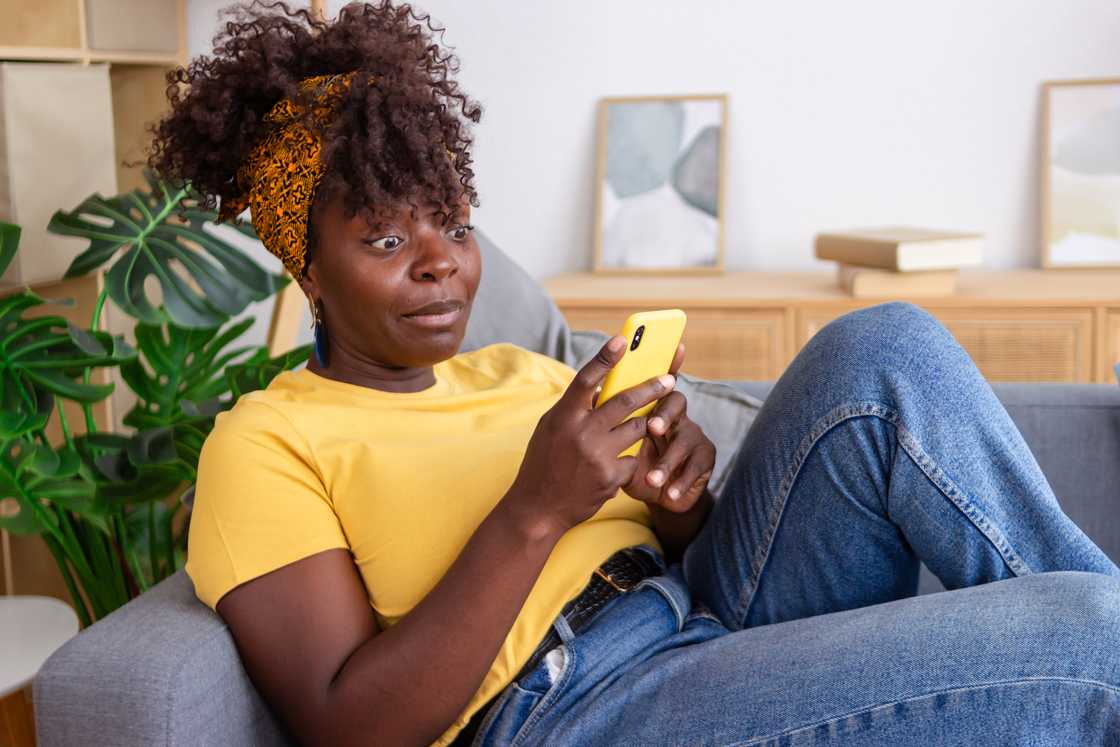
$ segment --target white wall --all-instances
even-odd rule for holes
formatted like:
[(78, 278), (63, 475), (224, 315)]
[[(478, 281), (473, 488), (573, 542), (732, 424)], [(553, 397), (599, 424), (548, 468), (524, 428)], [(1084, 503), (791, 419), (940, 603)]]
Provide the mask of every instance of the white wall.
[[(729, 97), (726, 263), (729, 269), (829, 268), (812, 257), (812, 235), (819, 230), (877, 223), (901, 222), (985, 231), (988, 237), (987, 263), (993, 267), (1038, 266), (1039, 83), (1048, 79), (1120, 76), (1120, 3), (1115, 0), (880, 0), (757, 2), (722, 0), (422, 0), (417, 5), (447, 27), (445, 38), (462, 62), (459, 81), (486, 109), (476, 130), (476, 181), (482, 203), (473, 220), (535, 277), (587, 269), (591, 261), (595, 105), (600, 96), (727, 92)], [(208, 51), (219, 1), (190, 0), (190, 45), (193, 55)], [(328, 0), (331, 17), (343, 2)]]

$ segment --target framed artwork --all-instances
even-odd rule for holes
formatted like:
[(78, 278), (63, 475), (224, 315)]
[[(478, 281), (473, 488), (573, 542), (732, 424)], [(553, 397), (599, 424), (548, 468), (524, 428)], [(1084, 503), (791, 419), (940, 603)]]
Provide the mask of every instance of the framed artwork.
[(1042, 266), (1048, 268), (1120, 268), (1120, 78), (1044, 82), (1043, 86), (1041, 196), (1040, 202), (1042, 255)]
[(596, 187), (593, 272), (607, 273), (722, 273), (724, 269), (724, 215), (727, 94), (601, 98), (598, 113)]

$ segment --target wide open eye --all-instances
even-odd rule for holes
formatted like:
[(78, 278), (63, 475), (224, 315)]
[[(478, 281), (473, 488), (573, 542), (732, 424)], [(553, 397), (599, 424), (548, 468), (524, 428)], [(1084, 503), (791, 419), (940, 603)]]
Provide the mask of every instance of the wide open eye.
[[(374, 240), (364, 240), (363, 243), (369, 246), (385, 250), (391, 250), (396, 248), (403, 242), (400, 238), (394, 235), (391, 235)], [(392, 242), (387, 244), (383, 242)]]
[(455, 240), (464, 241), (469, 237), (475, 226), (468, 224), (461, 224), (452, 228), (450, 232)]

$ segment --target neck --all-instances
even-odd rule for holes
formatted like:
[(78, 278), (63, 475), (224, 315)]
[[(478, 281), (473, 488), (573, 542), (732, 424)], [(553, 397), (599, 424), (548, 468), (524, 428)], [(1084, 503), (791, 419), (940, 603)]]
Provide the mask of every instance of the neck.
[(345, 355), (339, 355), (337, 348), (331, 348), (328, 367), (321, 367), (313, 355), (308, 363), (306, 369), (320, 376), (341, 382), (388, 392), (405, 393), (422, 391), (434, 385), (436, 381), (432, 367), (393, 367), (370, 360), (355, 360)]

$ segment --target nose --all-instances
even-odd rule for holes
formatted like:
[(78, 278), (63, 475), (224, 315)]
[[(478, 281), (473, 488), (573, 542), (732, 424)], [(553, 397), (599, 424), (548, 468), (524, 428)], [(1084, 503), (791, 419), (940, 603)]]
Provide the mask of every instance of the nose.
[(458, 260), (455, 254), (456, 245), (445, 237), (438, 231), (427, 233), (420, 240), (422, 249), (413, 266), (413, 277), (417, 280), (442, 280), (458, 272)]

